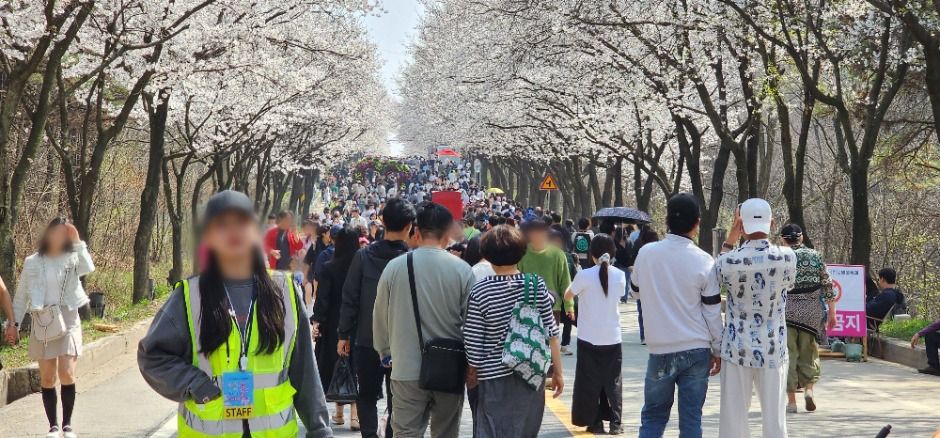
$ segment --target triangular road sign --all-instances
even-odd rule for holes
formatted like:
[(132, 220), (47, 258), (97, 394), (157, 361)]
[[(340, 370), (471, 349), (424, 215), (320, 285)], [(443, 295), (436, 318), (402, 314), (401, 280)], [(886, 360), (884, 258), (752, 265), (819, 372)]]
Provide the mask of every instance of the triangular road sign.
[(547, 173), (540, 184), (539, 189), (543, 191), (555, 191), (559, 190), (558, 184), (555, 179), (551, 173)]

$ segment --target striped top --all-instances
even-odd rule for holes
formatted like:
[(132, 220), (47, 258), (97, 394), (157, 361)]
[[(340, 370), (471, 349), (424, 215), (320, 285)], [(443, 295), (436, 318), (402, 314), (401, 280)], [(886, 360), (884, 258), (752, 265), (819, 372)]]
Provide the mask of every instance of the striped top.
[[(466, 351), (469, 365), (477, 369), (478, 380), (487, 380), (512, 375), (513, 371), (502, 364), (503, 345), (507, 335), (513, 308), (524, 296), (524, 273), (507, 276), (489, 276), (477, 282), (470, 292), (467, 315), (463, 330)], [(548, 337), (557, 337), (559, 332), (553, 313), (554, 298), (547, 288), (543, 279), (538, 277), (536, 292), (538, 299), (538, 306), (543, 323), (548, 330)]]

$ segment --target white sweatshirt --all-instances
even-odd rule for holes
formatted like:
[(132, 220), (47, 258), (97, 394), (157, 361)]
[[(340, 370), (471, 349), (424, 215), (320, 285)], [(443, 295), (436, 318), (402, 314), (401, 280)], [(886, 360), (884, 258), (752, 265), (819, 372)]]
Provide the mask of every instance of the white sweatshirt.
[[(643, 246), (638, 254), (631, 277), (631, 287), (642, 303), (645, 337), (650, 354), (665, 354), (702, 348), (710, 348), (713, 354), (718, 355), (722, 333), (722, 322), (719, 297), (708, 291), (709, 278), (713, 273), (714, 259), (695, 245), (693, 241), (683, 236), (668, 234), (664, 240)], [(703, 299), (709, 302), (714, 304), (704, 304)]]

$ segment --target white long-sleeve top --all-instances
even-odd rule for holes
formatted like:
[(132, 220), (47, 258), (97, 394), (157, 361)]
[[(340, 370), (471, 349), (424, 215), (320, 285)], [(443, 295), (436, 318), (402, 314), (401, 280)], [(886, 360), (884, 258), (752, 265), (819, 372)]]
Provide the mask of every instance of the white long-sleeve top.
[(59, 304), (74, 310), (88, 303), (89, 299), (80, 281), (81, 277), (94, 271), (95, 267), (85, 242), (81, 241), (75, 244), (71, 252), (54, 257), (41, 256), (37, 252), (25, 259), (13, 303), (16, 322), (21, 324), (27, 311), (38, 310), (47, 305)]
[(632, 288), (642, 303), (645, 337), (651, 354), (665, 354), (701, 348), (710, 348), (713, 355), (718, 356), (723, 327), (719, 293), (708, 288), (713, 274), (714, 258), (696, 246), (692, 239), (668, 233), (664, 240), (644, 245), (638, 254), (631, 277)]

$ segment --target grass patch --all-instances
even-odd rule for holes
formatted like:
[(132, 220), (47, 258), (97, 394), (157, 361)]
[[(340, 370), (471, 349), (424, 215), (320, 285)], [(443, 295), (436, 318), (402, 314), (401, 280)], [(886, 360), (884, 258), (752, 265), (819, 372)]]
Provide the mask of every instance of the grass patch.
[[(138, 322), (154, 315), (172, 291), (171, 287), (160, 281), (156, 281), (154, 300), (133, 304), (131, 295), (132, 285), (132, 272), (104, 269), (95, 272), (86, 278), (86, 292), (91, 293), (97, 291), (105, 292), (106, 302), (104, 318), (95, 318), (82, 322), (83, 334), (83, 343), (87, 344), (113, 333), (99, 331), (94, 328), (94, 323), (103, 323), (117, 326), (122, 331), (132, 326)], [(17, 346), (0, 345), (0, 358), (5, 368), (13, 368), (27, 365), (33, 361), (28, 356), (28, 333), (21, 333), (21, 338)], [(152, 271), (153, 278), (165, 278), (166, 270), (159, 266), (153, 266)]]
[(901, 321), (897, 320), (890, 320), (883, 323), (880, 327), (880, 332), (885, 335), (894, 338), (906, 341), (909, 341), (913, 336), (915, 334), (926, 327), (932, 322), (925, 319), (913, 318), (913, 319)]

